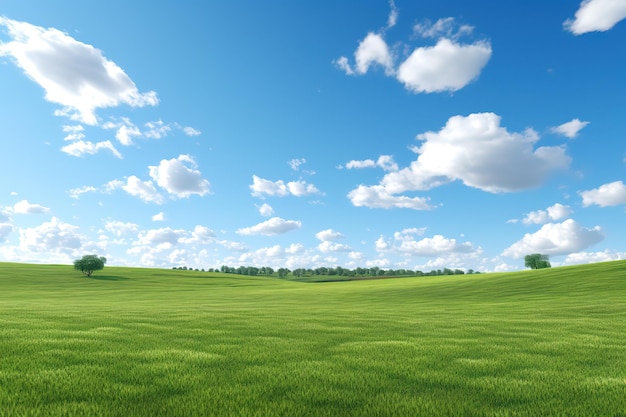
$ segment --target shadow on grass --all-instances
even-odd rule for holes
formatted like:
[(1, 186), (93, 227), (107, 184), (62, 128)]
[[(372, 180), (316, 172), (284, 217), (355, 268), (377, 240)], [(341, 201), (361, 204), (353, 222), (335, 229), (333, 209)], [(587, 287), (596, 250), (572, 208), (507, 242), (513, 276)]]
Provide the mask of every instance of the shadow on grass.
[(128, 280), (131, 278), (117, 276), (101, 275), (93, 275), (87, 278), (90, 279), (99, 280), (114, 281), (119, 281)]

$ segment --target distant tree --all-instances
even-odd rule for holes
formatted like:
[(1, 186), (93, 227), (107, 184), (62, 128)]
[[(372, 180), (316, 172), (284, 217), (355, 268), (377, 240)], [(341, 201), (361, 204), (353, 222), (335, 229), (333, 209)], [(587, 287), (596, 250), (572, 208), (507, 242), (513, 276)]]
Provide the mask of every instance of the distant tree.
[(540, 254), (536, 253), (534, 254), (530, 254), (525, 256), (525, 266), (529, 268), (534, 269), (550, 268), (551, 266), (548, 255)]
[(95, 255), (85, 255), (80, 259), (74, 260), (74, 269), (78, 270), (88, 277), (90, 277), (94, 271), (103, 269), (106, 262), (106, 258)]

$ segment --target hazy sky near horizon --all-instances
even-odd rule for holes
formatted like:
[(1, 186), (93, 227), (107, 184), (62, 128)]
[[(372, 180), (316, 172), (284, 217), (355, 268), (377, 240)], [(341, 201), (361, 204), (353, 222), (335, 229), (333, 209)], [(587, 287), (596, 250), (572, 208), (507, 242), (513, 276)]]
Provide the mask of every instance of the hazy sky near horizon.
[(331, 266), (429, 270), (447, 268), (499, 271), (522, 270), (526, 253), (548, 253), (554, 266), (625, 258), (626, 158), (626, 0), (538, 1), (525, 2), (384, 0), (310, 1), (154, 2), (148, 6), (115, 0), (104, 3), (29, 1), (7, 1), (0, 8), (0, 102), (3, 155), (0, 176), (0, 261), (66, 263), (89, 252), (107, 257), (111, 265), (205, 268), (246, 265), (298, 268)]

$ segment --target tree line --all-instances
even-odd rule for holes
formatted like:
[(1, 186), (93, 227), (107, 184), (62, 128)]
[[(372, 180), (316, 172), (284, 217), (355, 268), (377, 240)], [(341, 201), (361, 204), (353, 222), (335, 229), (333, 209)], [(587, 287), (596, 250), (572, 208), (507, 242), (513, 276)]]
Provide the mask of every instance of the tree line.
[[(327, 276), (362, 277), (404, 277), (475, 274), (481, 273), (472, 269), (465, 271), (458, 269), (453, 269), (445, 268), (424, 272), (419, 270), (401, 269), (384, 269), (377, 267), (365, 268), (359, 267), (352, 269), (340, 267), (297, 268), (292, 270), (288, 268), (282, 268), (274, 269), (270, 267), (260, 267), (246, 266), (232, 267), (224, 265), (219, 268), (208, 268), (206, 272), (217, 272), (253, 276), (277, 276), (282, 279), (289, 276), (298, 277)], [(189, 268), (186, 265), (181, 267), (173, 267), (173, 269), (199, 271), (199, 269)], [(205, 269), (200, 270), (205, 273)]]

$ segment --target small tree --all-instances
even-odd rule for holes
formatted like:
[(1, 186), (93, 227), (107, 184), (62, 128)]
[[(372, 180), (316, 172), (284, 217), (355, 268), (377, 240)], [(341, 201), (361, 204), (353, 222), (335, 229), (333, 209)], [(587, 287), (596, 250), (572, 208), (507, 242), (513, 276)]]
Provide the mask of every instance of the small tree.
[(529, 268), (534, 269), (550, 268), (551, 266), (548, 255), (546, 255), (535, 253), (537, 254), (530, 254), (525, 256), (525, 266)]
[(80, 271), (89, 278), (94, 271), (103, 269), (106, 262), (106, 257), (99, 257), (96, 255), (85, 255), (80, 259), (74, 260), (74, 268)]

